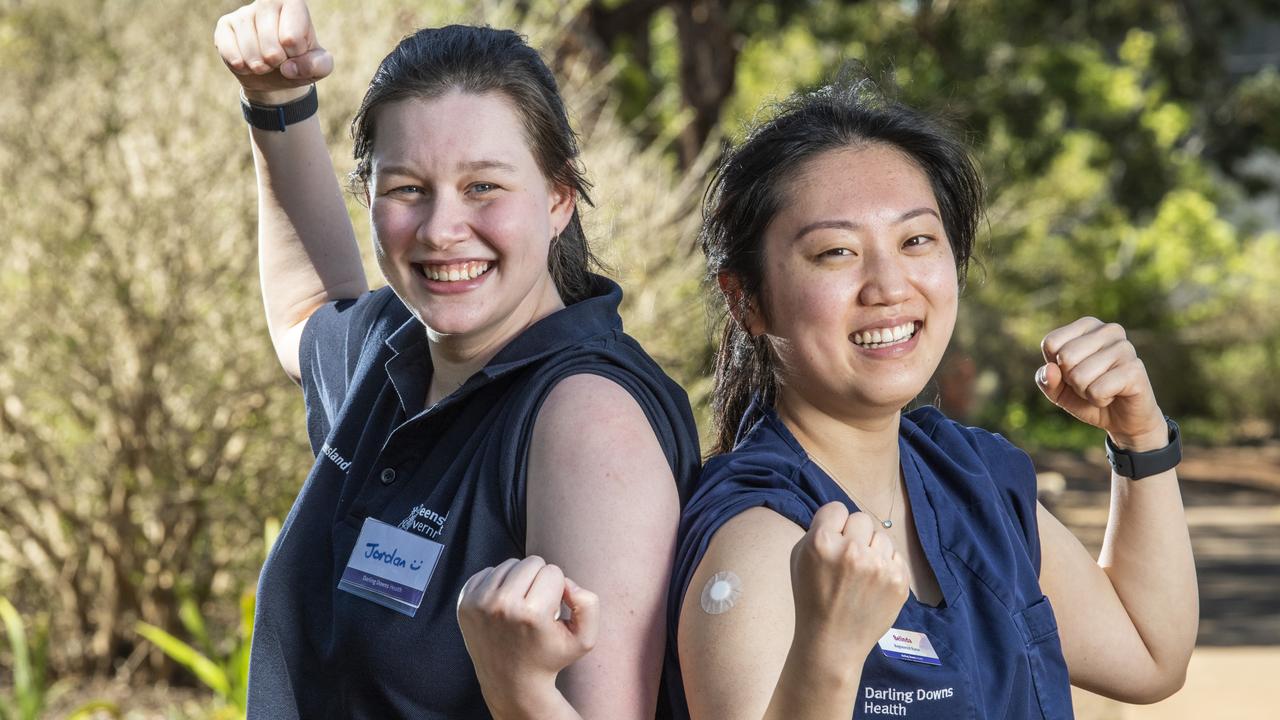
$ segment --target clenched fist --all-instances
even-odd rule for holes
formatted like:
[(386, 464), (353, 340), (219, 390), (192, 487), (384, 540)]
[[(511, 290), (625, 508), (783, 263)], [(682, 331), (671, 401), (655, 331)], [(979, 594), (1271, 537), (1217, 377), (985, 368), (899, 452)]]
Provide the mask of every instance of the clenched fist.
[(796, 634), (812, 638), (827, 637), (865, 655), (892, 625), (907, 597), (909, 589), (909, 572), (905, 562), (895, 550), (890, 535), (879, 531), (877, 523), (865, 512), (849, 513), (843, 504), (834, 501), (818, 509), (807, 533), (794, 547), (791, 558), (793, 595), (795, 600)]
[(301, 96), (299, 90), (330, 74), (333, 68), (333, 58), (318, 42), (308, 8), (303, 0), (258, 0), (221, 17), (215, 26), (214, 42), (223, 61), (236, 76), (250, 100), (265, 104), (281, 104)]
[[(555, 675), (594, 648), (598, 629), (598, 600), (595, 594), (577, 585), (557, 567), (535, 555), (521, 560), (512, 559), (474, 574), (464, 586), (458, 601), (458, 621), (485, 697), (492, 710), (514, 705), (543, 688), (554, 688)], [(562, 602), (570, 609), (569, 618), (559, 617)]]
[(1081, 421), (1108, 432), (1116, 446), (1140, 452), (1158, 449), (1168, 445), (1168, 430), (1145, 367), (1121, 326), (1089, 317), (1085, 317), (1050, 332), (1040, 344), (1046, 364), (1036, 372), (1037, 384), (1048, 399)]

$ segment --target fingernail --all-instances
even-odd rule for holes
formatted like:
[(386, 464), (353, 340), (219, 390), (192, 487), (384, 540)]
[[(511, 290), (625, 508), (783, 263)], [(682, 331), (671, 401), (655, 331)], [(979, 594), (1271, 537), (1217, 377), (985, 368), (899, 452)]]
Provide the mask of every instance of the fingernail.
[(290, 61), (285, 63), (281, 67), (281, 72), (283, 76), (291, 78), (297, 75), (297, 66), (295, 62)]
[(1037, 383), (1043, 386), (1047, 384), (1047, 366), (1041, 366), (1036, 373), (1036, 379)]

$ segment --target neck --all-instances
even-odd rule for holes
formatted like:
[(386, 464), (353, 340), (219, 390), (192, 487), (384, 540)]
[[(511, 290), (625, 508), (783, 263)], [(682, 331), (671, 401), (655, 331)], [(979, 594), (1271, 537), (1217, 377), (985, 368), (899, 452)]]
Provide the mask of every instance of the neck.
[(427, 406), (430, 407), (460, 387), (467, 379), (487, 365), (492, 358), (512, 341), (536, 322), (565, 307), (553, 284), (549, 282), (536, 301), (524, 302), (509, 316), (493, 327), (476, 333), (449, 335), (436, 333), (428, 326), (427, 333), (433, 369), (427, 396)]
[(776, 405), (777, 414), (811, 457), (815, 457), (847, 492), (871, 505), (872, 512), (879, 514), (887, 511), (897, 490), (900, 463), (898, 442), (900, 411), (874, 416), (837, 416), (784, 387), (780, 389)]

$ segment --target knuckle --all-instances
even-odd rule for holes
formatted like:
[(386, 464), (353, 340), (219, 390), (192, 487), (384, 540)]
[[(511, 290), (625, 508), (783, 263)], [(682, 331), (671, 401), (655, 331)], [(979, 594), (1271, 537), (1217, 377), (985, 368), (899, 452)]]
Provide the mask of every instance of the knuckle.
[(846, 567), (857, 567), (864, 564), (863, 554), (860, 547), (854, 543), (845, 543), (842, 548), (838, 557), (841, 563)]
[(525, 615), (523, 598), (518, 599), (504, 597), (500, 598), (492, 598), (485, 606), (485, 614), (493, 618), (509, 622), (519, 623)]
[(797, 549), (800, 553), (815, 555), (820, 558), (826, 557), (837, 551), (837, 542), (835, 534), (826, 531), (818, 530), (807, 535), (797, 543)]

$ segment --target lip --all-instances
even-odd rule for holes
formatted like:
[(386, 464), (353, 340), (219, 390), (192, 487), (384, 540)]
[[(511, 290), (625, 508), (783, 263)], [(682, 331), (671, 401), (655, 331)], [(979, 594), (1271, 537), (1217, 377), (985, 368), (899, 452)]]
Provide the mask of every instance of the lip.
[(854, 333), (895, 327), (911, 320), (909, 317), (900, 319), (893, 319), (862, 328), (848, 335), (849, 342), (860, 355), (876, 359), (889, 359), (901, 357), (912, 352), (917, 345), (924, 329), (923, 321), (915, 320), (916, 330), (908, 341), (888, 347), (880, 348), (868, 348), (857, 344), (853, 342)]
[[(469, 292), (483, 285), (493, 273), (498, 263), (492, 260), (465, 258), (459, 258), (446, 261), (438, 260), (410, 263), (410, 273), (419, 286), (423, 288), (429, 293), (441, 295), (453, 295)], [(420, 270), (426, 264), (435, 265), (457, 264), (465, 262), (490, 262), (490, 268), (477, 277), (467, 280), (451, 281), (439, 281), (430, 279)]]

